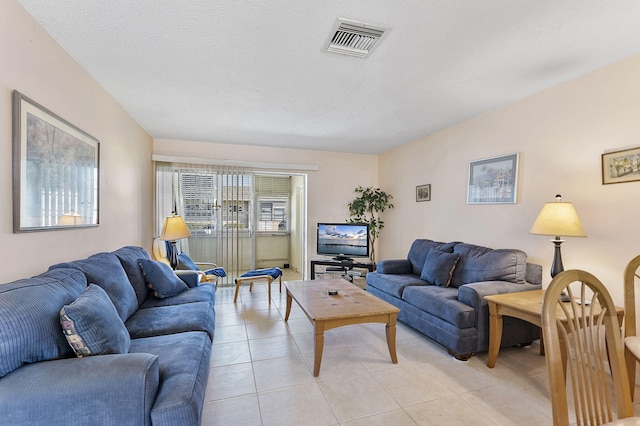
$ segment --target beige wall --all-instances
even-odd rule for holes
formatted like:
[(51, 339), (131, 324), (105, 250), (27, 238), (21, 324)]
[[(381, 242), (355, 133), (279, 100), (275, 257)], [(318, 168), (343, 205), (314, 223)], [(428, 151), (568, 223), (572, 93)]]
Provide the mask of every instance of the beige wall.
[[(2, 63), (0, 67), (0, 157), (4, 165), (0, 168), (0, 254), (4, 265), (0, 272), (0, 283), (40, 273), (53, 263), (81, 258), (99, 251), (113, 250), (125, 245), (141, 245), (150, 249), (152, 234), (152, 176), (151, 161), (152, 139), (80, 66), (13, 0), (0, 0), (0, 56)], [(12, 228), (12, 90), (17, 90), (93, 136), (100, 141), (101, 169), (100, 226), (96, 228), (14, 234)]]
[[(348, 217), (347, 203), (355, 197), (354, 189), (359, 185), (366, 186), (378, 186), (378, 155), (349, 154), (318, 151), (231, 145), (227, 144), (155, 139), (153, 148), (154, 154), (204, 158), (218, 160), (270, 163), (306, 164), (318, 166), (318, 170), (306, 172), (308, 178), (307, 207), (307, 257), (314, 257), (316, 249), (316, 236), (315, 227), (318, 222), (344, 222)], [(307, 259), (306, 268), (310, 268)]]
[[(451, 127), (382, 155), (380, 161), (380, 184), (394, 195), (395, 209), (385, 215), (386, 227), (382, 232), (379, 258), (405, 257), (411, 241), (418, 237), (449, 241), (456, 240), (498, 248), (520, 248), (527, 252), (530, 260), (543, 265), (545, 285), (550, 281), (549, 272), (554, 249), (549, 237), (528, 234), (529, 230), (543, 204), (553, 200), (556, 193), (563, 194), (563, 200), (574, 202), (588, 238), (567, 238), (562, 248), (565, 269), (578, 268), (590, 271), (606, 284), (617, 303), (622, 303), (622, 273), (627, 262), (639, 253), (640, 182), (601, 185), (601, 154), (605, 151), (640, 145), (640, 56), (636, 56), (497, 110)], [(511, 205), (466, 205), (466, 193), (469, 161), (507, 154), (521, 152), (518, 203)], [(415, 185), (432, 184), (432, 201), (415, 203)]]

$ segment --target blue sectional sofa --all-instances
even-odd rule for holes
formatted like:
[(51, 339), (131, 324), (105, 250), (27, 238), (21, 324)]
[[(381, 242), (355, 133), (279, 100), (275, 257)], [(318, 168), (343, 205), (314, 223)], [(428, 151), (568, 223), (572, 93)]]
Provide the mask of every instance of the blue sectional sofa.
[[(489, 295), (541, 289), (542, 266), (526, 263), (527, 256), (523, 251), (512, 249), (493, 249), (460, 242), (439, 242), (426, 239), (418, 239), (413, 242), (406, 259), (378, 261), (376, 272), (366, 274), (367, 291), (401, 309), (398, 319), (419, 331), (442, 345), (456, 358), (466, 360), (475, 353), (488, 350), (489, 332), (489, 319), (488, 306), (483, 296)], [(515, 318), (504, 317), (502, 346), (526, 345), (539, 338), (539, 331), (537, 327)]]
[(198, 272), (182, 274), (180, 279), (166, 266), (158, 267), (143, 248), (127, 246), (113, 252), (96, 254), (86, 259), (54, 265), (41, 275), (0, 285), (0, 425), (200, 425), (208, 376), (214, 325), (215, 286), (208, 284), (199, 285)]

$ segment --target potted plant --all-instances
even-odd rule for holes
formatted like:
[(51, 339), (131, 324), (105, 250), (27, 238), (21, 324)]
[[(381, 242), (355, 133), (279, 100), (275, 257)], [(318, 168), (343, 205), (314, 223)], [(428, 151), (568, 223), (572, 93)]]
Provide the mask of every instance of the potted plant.
[(370, 233), (369, 232), (370, 254), (371, 261), (375, 264), (375, 242), (384, 224), (379, 214), (394, 207), (390, 202), (393, 197), (380, 189), (371, 187), (365, 188), (359, 186), (354, 189), (358, 195), (355, 199), (348, 203), (350, 217), (346, 222), (353, 223), (365, 223), (369, 225)]

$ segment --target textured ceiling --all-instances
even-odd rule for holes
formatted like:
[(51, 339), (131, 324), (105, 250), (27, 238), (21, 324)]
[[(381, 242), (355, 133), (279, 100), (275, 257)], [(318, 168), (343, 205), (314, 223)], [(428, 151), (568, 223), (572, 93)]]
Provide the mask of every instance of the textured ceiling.
[[(640, 52), (640, 0), (563, 0), (232, 0), (212, 1), (138, 0), (17, 0), (154, 138), (161, 138), (364, 153), (380, 153)], [(339, 17), (392, 29), (367, 60), (325, 52), (330, 31)]]

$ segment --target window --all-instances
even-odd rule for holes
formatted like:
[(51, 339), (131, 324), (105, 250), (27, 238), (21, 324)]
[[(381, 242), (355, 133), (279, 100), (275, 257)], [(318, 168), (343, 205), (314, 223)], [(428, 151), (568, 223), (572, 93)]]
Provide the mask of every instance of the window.
[(258, 217), (257, 230), (265, 232), (289, 232), (289, 227), (288, 219), (289, 217), (289, 198), (290, 176), (262, 175), (255, 175), (256, 200)]

